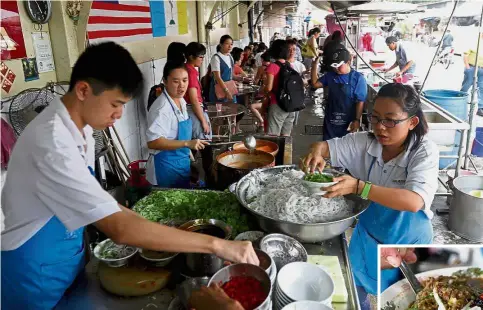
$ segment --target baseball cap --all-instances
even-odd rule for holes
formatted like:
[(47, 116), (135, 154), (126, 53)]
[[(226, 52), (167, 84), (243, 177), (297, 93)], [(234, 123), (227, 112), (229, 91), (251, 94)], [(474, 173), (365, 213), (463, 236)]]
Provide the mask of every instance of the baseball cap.
[(331, 67), (336, 68), (338, 68), (349, 61), (351, 58), (351, 56), (348, 50), (344, 48), (342, 49), (338, 49), (332, 54), (331, 61)]

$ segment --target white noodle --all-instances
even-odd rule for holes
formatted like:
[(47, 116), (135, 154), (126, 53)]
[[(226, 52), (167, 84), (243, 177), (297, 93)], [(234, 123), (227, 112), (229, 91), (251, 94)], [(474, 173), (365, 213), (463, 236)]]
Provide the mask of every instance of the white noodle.
[(252, 202), (247, 205), (252, 209), (271, 218), (297, 223), (317, 223), (328, 222), (345, 218), (353, 214), (353, 207), (347, 203), (343, 197), (339, 197), (328, 199), (321, 196), (311, 196), (302, 182), (304, 174), (302, 171), (294, 170), (287, 170), (280, 173), (273, 175), (264, 178), (261, 174), (256, 174), (247, 190), (247, 200)]

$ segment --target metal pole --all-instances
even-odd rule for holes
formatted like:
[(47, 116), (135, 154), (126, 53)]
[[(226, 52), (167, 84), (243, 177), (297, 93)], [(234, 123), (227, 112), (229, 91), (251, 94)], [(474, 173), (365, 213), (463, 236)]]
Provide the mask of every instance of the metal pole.
[[(478, 35), (476, 55), (473, 88), (471, 96), (471, 103), (469, 116), (469, 120), (470, 128), (467, 137), (465, 155), (464, 165), (464, 169), (468, 169), (468, 164), (470, 152), (470, 148), (471, 136), (475, 126), (474, 121), (475, 107), (477, 106), (476, 95), (478, 79), (478, 61), (480, 50), (480, 42), (482, 33), (483, 13), (483, 4), (482, 9), (480, 17), (479, 30)], [(479, 100), (483, 100), (483, 98), (479, 98)]]

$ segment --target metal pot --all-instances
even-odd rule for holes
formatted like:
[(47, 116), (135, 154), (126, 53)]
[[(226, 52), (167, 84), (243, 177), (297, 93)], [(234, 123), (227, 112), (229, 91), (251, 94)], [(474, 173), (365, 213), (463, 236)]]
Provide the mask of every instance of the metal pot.
[[(197, 275), (202, 276), (211, 276), (224, 267), (224, 260), (213, 254), (188, 253), (186, 256), (186, 263), (188, 268)], [(199, 219), (197, 220), (190, 221), (180, 226), (179, 229), (194, 232), (203, 233), (228, 240), (231, 236), (232, 230), (230, 226), (221, 221), (213, 219), (207, 220)]]
[(244, 176), (253, 170), (259, 168), (270, 167), (275, 165), (275, 158), (273, 155), (266, 152), (256, 150), (251, 153), (247, 150), (240, 149), (222, 153), (216, 157), (217, 163), (216, 168), (217, 184), (225, 184), (225, 190), (228, 185), (238, 181)]
[[(237, 184), (236, 191), (237, 197), (241, 205), (254, 215), (260, 227), (265, 231), (271, 233), (280, 233), (288, 235), (302, 242), (313, 243), (330, 239), (341, 234), (351, 226), (357, 216), (367, 209), (371, 201), (364, 200), (356, 195), (350, 195), (344, 196), (347, 202), (354, 205), (354, 214), (343, 219), (330, 222), (320, 223), (308, 223), (304, 224), (289, 222), (271, 218), (257, 212), (248, 207), (247, 195), (247, 191), (250, 186), (254, 186), (253, 180), (257, 178), (252, 177), (252, 173), (245, 175)], [(288, 169), (299, 169), (294, 165), (285, 165), (269, 168), (259, 169), (253, 172), (254, 175), (271, 174), (275, 174)]]
[(254, 309), (259, 310), (267, 310), (271, 309), (271, 302), (272, 288), (271, 281), (267, 273), (261, 268), (257, 266), (249, 264), (233, 264), (222, 269), (217, 272), (209, 281), (208, 286), (215, 284), (219, 284), (220, 286), (227, 282), (231, 280), (232, 277), (239, 276), (247, 276), (252, 277), (256, 279), (261, 282), (263, 288), (266, 295), (266, 298), (262, 304)]
[(462, 176), (454, 179), (453, 182), (453, 199), (450, 206), (449, 221), (449, 228), (457, 235), (472, 241), (479, 242), (483, 242), (483, 198), (478, 198), (468, 194), (473, 190), (483, 189), (483, 176)]

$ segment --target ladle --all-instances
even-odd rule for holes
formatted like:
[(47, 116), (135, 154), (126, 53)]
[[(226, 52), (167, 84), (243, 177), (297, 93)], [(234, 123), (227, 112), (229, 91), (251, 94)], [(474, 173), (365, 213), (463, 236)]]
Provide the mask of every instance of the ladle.
[(256, 140), (254, 136), (252, 135), (248, 135), (250, 136), (246, 136), (243, 140), (244, 145), (250, 152), (251, 153), (256, 147)]

